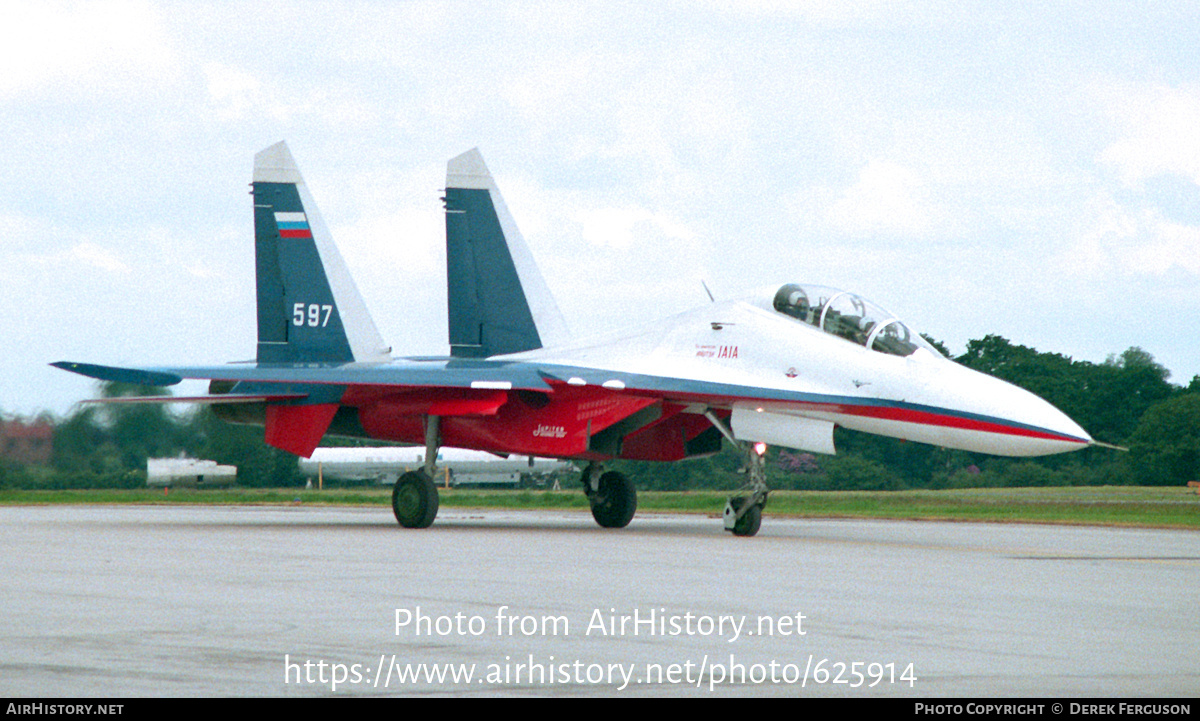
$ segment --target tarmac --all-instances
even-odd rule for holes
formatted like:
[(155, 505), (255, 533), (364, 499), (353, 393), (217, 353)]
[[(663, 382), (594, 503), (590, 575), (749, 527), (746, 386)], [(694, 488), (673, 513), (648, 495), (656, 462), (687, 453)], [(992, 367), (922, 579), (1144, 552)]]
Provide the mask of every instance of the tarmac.
[(1194, 697), (1200, 688), (1196, 649), (1200, 647), (1200, 532), (1045, 525), (789, 519), (766, 515), (759, 536), (739, 539), (724, 532), (718, 517), (642, 513), (624, 530), (600, 529), (586, 512), (443, 509), (432, 529), (399, 529), (388, 509), (339, 507), (31, 506), (0, 508), (0, 695), (12, 697), (251, 696), (613, 696)]

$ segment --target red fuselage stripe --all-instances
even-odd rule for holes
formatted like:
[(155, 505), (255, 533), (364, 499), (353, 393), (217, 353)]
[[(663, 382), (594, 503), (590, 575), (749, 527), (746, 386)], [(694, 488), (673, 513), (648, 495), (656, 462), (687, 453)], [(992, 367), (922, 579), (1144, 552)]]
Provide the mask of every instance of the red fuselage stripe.
[(851, 415), (925, 425), (950, 427), (967, 430), (1003, 434), (1050, 440), (1083, 443), (1083, 439), (1052, 432), (936, 413), (899, 408), (852, 406), (841, 406), (837, 411)]

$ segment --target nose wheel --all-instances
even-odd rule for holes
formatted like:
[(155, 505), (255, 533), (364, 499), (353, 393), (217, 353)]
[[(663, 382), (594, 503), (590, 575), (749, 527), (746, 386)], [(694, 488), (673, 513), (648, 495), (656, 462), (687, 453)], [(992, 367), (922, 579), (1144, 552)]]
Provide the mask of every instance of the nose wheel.
[(727, 502), (724, 512), (725, 529), (737, 536), (744, 536), (748, 537), (756, 535), (760, 528), (762, 519), (762, 505), (754, 503), (748, 498), (742, 497), (731, 497)]
[(765, 481), (765, 444), (746, 445), (746, 470), (749, 476), (747, 484), (727, 500), (723, 515), (724, 528), (737, 536), (752, 537), (760, 530), (763, 508), (765, 507), (769, 490)]

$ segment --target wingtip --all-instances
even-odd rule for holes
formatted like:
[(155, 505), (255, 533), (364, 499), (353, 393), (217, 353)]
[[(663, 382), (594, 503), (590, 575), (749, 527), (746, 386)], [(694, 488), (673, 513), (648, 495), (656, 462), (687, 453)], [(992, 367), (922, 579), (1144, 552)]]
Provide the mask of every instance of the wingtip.
[(64, 361), (59, 361), (49, 364), (53, 367), (70, 372), (103, 381), (162, 387), (175, 385), (183, 381), (182, 376), (172, 372), (144, 369), (123, 368), (93, 364)]
[(285, 141), (281, 140), (255, 154), (253, 180), (255, 182), (302, 183), (303, 181), (290, 150)]

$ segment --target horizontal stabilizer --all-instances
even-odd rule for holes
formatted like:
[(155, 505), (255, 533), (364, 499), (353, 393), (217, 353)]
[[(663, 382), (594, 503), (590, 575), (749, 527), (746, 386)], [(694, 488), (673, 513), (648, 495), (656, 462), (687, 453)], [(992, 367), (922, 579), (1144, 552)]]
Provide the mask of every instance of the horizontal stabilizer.
[(182, 377), (172, 373), (151, 370), (123, 368), (90, 364), (61, 361), (50, 364), (55, 367), (89, 377), (104, 381), (150, 386), (171, 386), (182, 382)]

